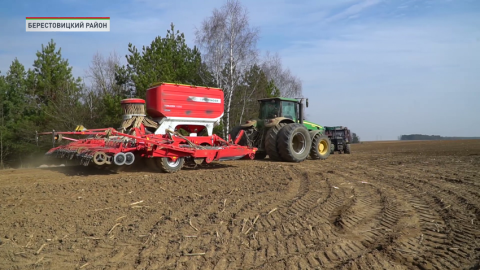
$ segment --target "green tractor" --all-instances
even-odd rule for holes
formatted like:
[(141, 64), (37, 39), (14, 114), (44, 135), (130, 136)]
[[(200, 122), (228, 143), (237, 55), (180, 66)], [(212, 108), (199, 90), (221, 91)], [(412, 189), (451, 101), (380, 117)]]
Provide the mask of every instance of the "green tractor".
[[(304, 161), (309, 155), (313, 159), (318, 159), (325, 160), (330, 154), (331, 142), (328, 136), (326, 136), (324, 127), (310, 122), (304, 121), (304, 109), (303, 98), (298, 99), (278, 97), (274, 98), (259, 99), (260, 110), (258, 119), (252, 119), (241, 125), (234, 127), (229, 134), (234, 142), (243, 129), (243, 135), (239, 139), (238, 144), (259, 148), (255, 155), (255, 159), (263, 159), (268, 155), (270, 159), (275, 161), (298, 162)], [(305, 105), (308, 107), (308, 98)]]

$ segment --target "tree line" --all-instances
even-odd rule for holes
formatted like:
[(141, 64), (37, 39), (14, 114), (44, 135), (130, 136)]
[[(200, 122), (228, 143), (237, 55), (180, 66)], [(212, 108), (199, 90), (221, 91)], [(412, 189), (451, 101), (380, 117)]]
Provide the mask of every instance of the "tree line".
[(408, 135), (403, 135), (399, 136), (399, 140), (459, 140), (464, 139), (468, 140), (473, 139), (480, 139), (480, 137), (447, 137), (436, 135), (413, 134), (412, 134)]
[(360, 138), (356, 133), (352, 133), (352, 143), (360, 143)]
[(35, 142), (35, 131), (72, 130), (80, 124), (88, 128), (118, 127), (121, 121), (121, 113), (120, 100), (130, 97), (145, 98), (146, 91), (150, 84), (157, 82), (166, 82), (223, 88), (225, 96), (225, 114), (219, 126), (213, 132), (225, 138), (230, 128), (258, 115), (257, 99), (261, 98), (281, 96), (288, 97), (302, 97), (302, 86), (300, 80), (284, 67), (278, 54), (271, 54), (267, 51), (262, 58), (256, 44), (259, 38), (259, 30), (250, 26), (247, 11), (237, 0), (229, 0), (219, 9), (214, 9), (211, 16), (207, 17), (195, 33), (195, 45), (191, 47), (187, 45), (184, 34), (176, 29), (172, 22), (165, 36), (158, 36), (148, 45), (140, 49), (129, 42), (126, 64), (122, 64), (121, 57), (114, 52), (108, 55), (95, 54), (83, 78), (75, 78), (68, 60), (62, 57), (61, 50), (53, 39), (38, 50), (33, 65), (27, 69), (16, 57), (5, 74), (0, 72), (0, 168), (26, 166), (40, 157), (51, 147), (51, 141), (45, 140)]

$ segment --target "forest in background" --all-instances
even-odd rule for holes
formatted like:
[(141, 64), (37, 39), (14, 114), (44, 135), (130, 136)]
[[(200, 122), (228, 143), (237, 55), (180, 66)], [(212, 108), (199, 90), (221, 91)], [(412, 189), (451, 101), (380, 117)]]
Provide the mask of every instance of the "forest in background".
[(129, 42), (126, 63), (122, 65), (121, 58), (115, 51), (108, 55), (95, 54), (85, 77), (89, 82), (79, 77), (75, 78), (68, 60), (62, 57), (61, 49), (52, 38), (47, 44), (42, 44), (31, 67), (26, 63), (20, 63), (15, 57), (6, 73), (0, 72), (0, 168), (28, 166), (52, 146), (51, 140), (44, 139), (37, 145), (34, 131), (73, 130), (78, 124), (90, 128), (118, 127), (121, 121), (121, 113), (120, 101), (125, 98), (133, 97), (144, 98), (146, 90), (150, 84), (157, 82), (167, 82), (223, 88), (225, 95), (225, 114), (220, 125), (215, 128), (214, 132), (223, 137), (235, 125), (258, 115), (258, 98), (282, 96), (287, 97), (302, 97), (302, 86), (300, 80), (284, 67), (278, 54), (260, 53), (256, 45), (259, 38), (259, 29), (250, 27), (246, 9), (236, 0), (229, 0), (219, 9), (214, 9), (211, 16), (205, 18), (195, 34), (195, 46), (191, 47), (186, 44), (185, 37), (172, 23), (165, 36), (156, 36), (150, 45), (142, 46), (141, 50)]
[(403, 135), (399, 136), (399, 140), (465, 140), (476, 139), (480, 139), (480, 137), (453, 137), (434, 135), (412, 134), (409, 134), (411, 135)]

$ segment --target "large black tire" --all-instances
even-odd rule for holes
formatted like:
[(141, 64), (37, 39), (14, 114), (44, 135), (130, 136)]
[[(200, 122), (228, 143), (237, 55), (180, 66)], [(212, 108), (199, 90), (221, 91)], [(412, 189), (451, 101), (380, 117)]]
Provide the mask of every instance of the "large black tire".
[(266, 152), (269, 157), (269, 159), (276, 161), (280, 161), (282, 160), (279, 154), (279, 149), (277, 143), (278, 131), (279, 133), (280, 129), (287, 125), (286, 123), (280, 123), (275, 126), (269, 129), (266, 134), (265, 141), (265, 148)]
[(167, 173), (173, 173), (177, 172), (182, 169), (183, 166), (185, 161), (183, 157), (179, 157), (174, 161), (173, 162), (170, 158), (164, 157), (162, 158), (156, 158), (156, 162), (161, 171)]
[(293, 123), (285, 126), (279, 131), (277, 141), (280, 156), (284, 160), (290, 162), (302, 162), (308, 157), (310, 150), (312, 142), (310, 135), (308, 131), (303, 124)]
[(318, 134), (313, 138), (312, 142), (312, 146), (310, 151), (310, 155), (312, 159), (317, 160), (323, 160), (328, 159), (329, 155), (333, 153), (332, 148), (331, 149), (332, 144), (329, 138), (325, 135)]
[(350, 144), (346, 144), (345, 147), (345, 152), (346, 154), (350, 154), (351, 153)]

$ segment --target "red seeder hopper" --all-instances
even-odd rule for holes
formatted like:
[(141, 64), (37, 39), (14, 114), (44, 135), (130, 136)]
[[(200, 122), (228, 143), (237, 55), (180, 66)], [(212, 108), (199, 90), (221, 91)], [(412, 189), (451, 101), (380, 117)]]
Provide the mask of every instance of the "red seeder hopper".
[[(139, 159), (143, 160), (164, 172), (172, 173), (180, 170), (186, 162), (193, 164), (198, 164), (245, 158), (253, 159), (257, 149), (238, 145), (241, 136), (237, 137), (236, 141), (226, 140), (212, 133), (214, 125), (218, 124), (224, 112), (224, 94), (221, 89), (164, 83), (153, 86), (147, 90), (146, 101), (142, 99), (127, 99), (120, 101), (124, 112), (121, 128), (86, 129), (82, 127), (70, 132), (43, 132), (36, 135), (52, 134), (54, 143), (65, 139), (72, 142), (50, 149), (45, 155), (58, 158), (75, 159), (82, 165), (107, 166), (116, 166), (131, 165)], [(87, 138), (80, 139), (70, 138), (65, 135), (85, 135)]]

